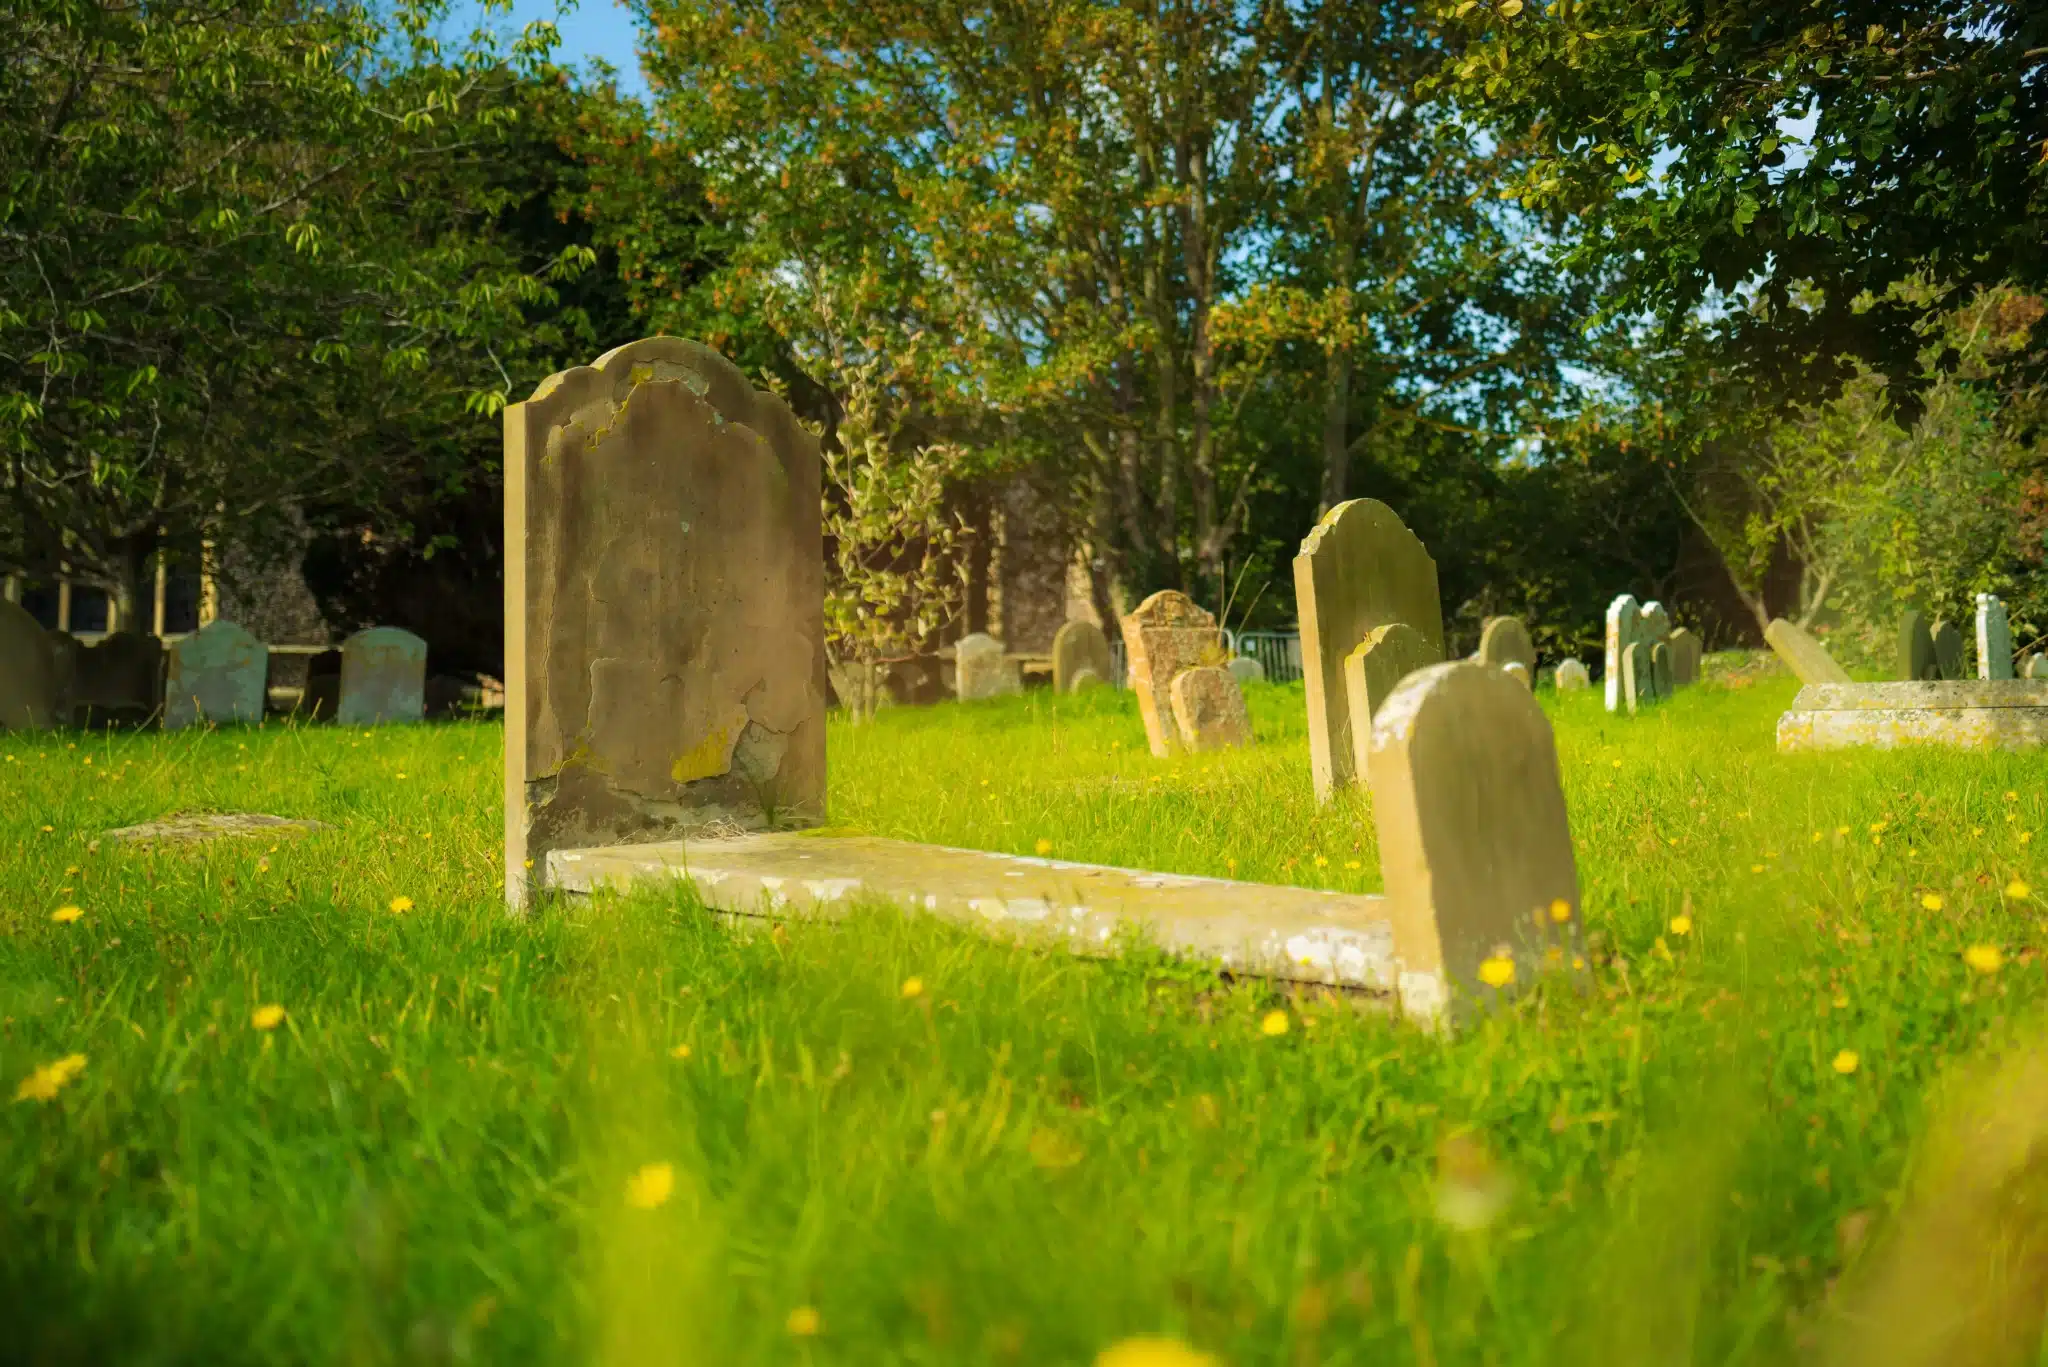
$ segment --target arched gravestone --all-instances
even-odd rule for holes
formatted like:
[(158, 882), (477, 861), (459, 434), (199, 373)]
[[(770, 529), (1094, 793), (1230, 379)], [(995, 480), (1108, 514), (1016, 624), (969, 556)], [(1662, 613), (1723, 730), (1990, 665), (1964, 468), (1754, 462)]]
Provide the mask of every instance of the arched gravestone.
[(27, 610), (11, 600), (0, 599), (0, 729), (13, 730), (46, 729), (57, 724), (58, 679), (55, 652), (48, 633)]
[(1702, 670), (1703, 654), (1703, 643), (1699, 635), (1687, 627), (1672, 631), (1669, 640), (1672, 665), (1672, 681), (1674, 689), (1690, 686), (1699, 682)]
[(1633, 595), (1621, 594), (1610, 603), (1605, 620), (1605, 647), (1603, 681), (1605, 709), (1610, 713), (1620, 712), (1628, 703), (1625, 681), (1626, 653), (1630, 645), (1638, 641), (1641, 628), (1641, 608)]
[(419, 722), (424, 716), (427, 643), (419, 637), (400, 628), (380, 627), (357, 632), (342, 644), (338, 704), (334, 717), (342, 725), (363, 726), (385, 723)]
[(1129, 686), (1136, 692), (1151, 754), (1163, 759), (1187, 749), (1173, 710), (1171, 687), (1174, 679), (1185, 669), (1224, 665), (1227, 656), (1214, 617), (1178, 591), (1163, 590), (1148, 597), (1120, 621), (1126, 649)]
[(171, 648), (164, 704), (164, 728), (177, 729), (199, 724), (257, 723), (263, 718), (268, 670), (268, 648), (236, 623), (218, 619), (192, 635), (181, 638)]
[(1255, 657), (1241, 655), (1232, 657), (1225, 666), (1232, 676), (1241, 685), (1253, 682), (1264, 682), (1266, 678), (1264, 665)]
[(1052, 662), (1055, 692), (1063, 694), (1075, 691), (1075, 677), (1081, 670), (1092, 671), (1097, 682), (1109, 679), (1114, 673), (1113, 659), (1106, 633), (1094, 623), (1083, 620), (1069, 620), (1061, 626), (1055, 635), (1052, 646)]
[(1304, 540), (1293, 563), (1314, 788), (1320, 800), (1359, 779), (1345, 679), (1345, 661), (1377, 627), (1401, 622), (1411, 627), (1441, 661), (1444, 638), (1436, 565), (1418, 538), (1385, 503), (1370, 499), (1355, 499), (1333, 507)]
[(1584, 690), (1590, 686), (1590, 676), (1585, 664), (1574, 657), (1568, 657), (1557, 665), (1554, 681), (1557, 692), (1572, 692)]
[(1003, 642), (985, 633), (976, 632), (964, 637), (955, 645), (955, 692), (961, 701), (977, 700), (1022, 693), (1022, 684), (1018, 664), (1007, 655)]
[(1411, 625), (1397, 622), (1377, 627), (1345, 659), (1345, 692), (1349, 714), (1348, 732), (1353, 746), (1353, 771), (1361, 776), (1367, 774), (1372, 719), (1402, 681), (1411, 674), (1441, 661), (1436, 651)]
[(1510, 616), (1489, 618), (1483, 626), (1477, 658), (1482, 662), (1500, 668), (1513, 664), (1521, 665), (1521, 678), (1533, 687), (1536, 653), (1530, 633), (1520, 619)]
[(823, 820), (826, 801), (821, 474), (818, 444), (777, 396), (755, 390), (735, 366), (702, 344), (661, 336), (632, 343), (543, 381), (531, 399), (504, 411), (506, 555), (506, 891), (513, 907), (525, 902), (528, 860), (543, 868), (547, 849), (675, 838), (715, 825), (757, 829)]
[(1250, 719), (1237, 679), (1224, 667), (1203, 666), (1181, 671), (1171, 683), (1169, 691), (1174, 717), (1186, 750), (1200, 752), (1251, 745), (1253, 738)]

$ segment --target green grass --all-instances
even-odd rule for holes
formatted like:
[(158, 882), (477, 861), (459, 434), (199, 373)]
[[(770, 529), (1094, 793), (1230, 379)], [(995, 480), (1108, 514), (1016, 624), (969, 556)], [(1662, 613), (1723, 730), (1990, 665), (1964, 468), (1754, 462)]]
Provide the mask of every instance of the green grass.
[[(2034, 876), (2044, 758), (1923, 753), (1777, 757), (1771, 736), (1794, 685), (1771, 679), (1742, 690), (1694, 689), (1652, 716), (1609, 719), (1592, 692), (1545, 702), (1555, 717), (1595, 968), (1585, 994), (1543, 992), (1447, 1041), (1378, 1015), (1144, 959), (1105, 963), (1012, 952), (939, 924), (874, 910), (844, 923), (735, 935), (675, 893), (553, 904), (517, 923), (500, 912), (498, 730), (474, 723), (363, 733), (276, 727), (208, 734), (0, 737), (0, 1361), (46, 1362), (1086, 1363), (1119, 1337), (1157, 1331), (1250, 1365), (1803, 1362), (1828, 1339), (1830, 1282), (1878, 1261), (1950, 1075), (2040, 1022), (2042, 903), (2004, 890)], [(894, 711), (831, 735), (833, 823), (879, 834), (1101, 862), (1364, 890), (1378, 887), (1369, 806), (1312, 802), (1299, 688), (1259, 688), (1251, 700), (1263, 743), (1251, 753), (1153, 761), (1127, 693)], [(138, 853), (101, 832), (183, 809), (312, 816), (332, 828), (303, 837)], [(1458, 1154), (1511, 1185), (1485, 1228), (1446, 1225), (1438, 1204)], [(9, 1100), (33, 1069), (76, 1053), (87, 1065), (51, 1102)], [(628, 1177), (668, 1162), (674, 1190), (657, 1210), (628, 1207)], [(2005, 967), (1980, 976), (1960, 956), (1977, 944), (2001, 946)], [(791, 1336), (796, 1308), (816, 1310), (819, 1333)], [(271, 1002), (288, 1014), (268, 1033), (250, 1015)]]

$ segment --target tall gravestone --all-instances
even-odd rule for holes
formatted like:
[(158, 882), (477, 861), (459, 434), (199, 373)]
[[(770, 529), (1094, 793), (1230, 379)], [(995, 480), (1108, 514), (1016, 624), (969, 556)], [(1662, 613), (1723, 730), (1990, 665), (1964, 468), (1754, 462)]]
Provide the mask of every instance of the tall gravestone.
[(818, 444), (779, 398), (758, 390), (716, 351), (694, 342), (660, 336), (628, 344), (542, 382), (530, 400), (505, 409), (506, 893), (516, 909), (549, 849), (677, 838), (709, 827), (757, 829), (823, 820), (826, 800), (821, 474)]
[(1399, 622), (1411, 627), (1439, 660), (1443, 659), (1444, 637), (1436, 564), (1418, 539), (1387, 505), (1372, 499), (1355, 499), (1333, 507), (1304, 540), (1293, 563), (1314, 788), (1319, 800), (1360, 779), (1345, 682), (1345, 660), (1377, 627)]
[(1641, 625), (1641, 608), (1633, 595), (1623, 594), (1612, 600), (1606, 614), (1605, 625), (1604, 688), (1606, 710), (1610, 713), (1618, 712), (1628, 705), (1625, 677), (1625, 659), (1627, 648), (1638, 639)]
[(1658, 702), (1657, 685), (1652, 647), (1641, 639), (1630, 642), (1623, 654), (1621, 671), (1626, 711), (1631, 715)]
[(1672, 682), (1675, 688), (1693, 685), (1700, 680), (1703, 657), (1703, 643), (1699, 635), (1688, 628), (1679, 628), (1671, 633), (1669, 640), (1672, 665)]
[(1250, 718), (1237, 680), (1227, 669), (1211, 665), (1182, 670), (1173, 680), (1169, 689), (1171, 705), (1183, 745), (1192, 753), (1251, 745), (1253, 739)]
[(1669, 640), (1654, 642), (1649, 648), (1657, 699), (1661, 701), (1668, 700), (1675, 693), (1675, 670)]
[(1954, 682), (1966, 679), (1963, 637), (1955, 623), (1937, 620), (1932, 632), (1933, 649), (1936, 662), (1937, 677), (1941, 680)]
[(961, 701), (978, 700), (1020, 693), (1022, 689), (1020, 673), (1017, 663), (1009, 657), (1002, 642), (987, 634), (976, 632), (964, 637), (955, 644), (955, 692)]
[(1439, 652), (1406, 622), (1394, 622), (1377, 627), (1345, 659), (1345, 693), (1349, 718), (1348, 732), (1353, 748), (1353, 771), (1362, 776), (1367, 773), (1373, 716), (1408, 675), (1441, 662)]
[(1975, 627), (1979, 678), (1985, 680), (2008, 680), (2014, 677), (2012, 641), (2005, 604), (1995, 595), (1983, 593), (1976, 596)]
[(1803, 684), (1848, 683), (1852, 681), (1847, 672), (1828, 653), (1823, 645), (1798, 626), (1783, 619), (1773, 619), (1766, 627), (1766, 640), (1773, 650)]
[(424, 715), (427, 643), (416, 635), (397, 627), (368, 628), (351, 636), (342, 644), (338, 702), (334, 715), (339, 724), (354, 726), (421, 721)]
[(1151, 595), (1121, 619), (1130, 686), (1136, 694), (1151, 753), (1162, 759), (1186, 749), (1174, 712), (1171, 691), (1173, 681), (1183, 670), (1225, 664), (1227, 653), (1214, 617), (1178, 591), (1166, 590)]
[(1898, 666), (1900, 678), (1905, 681), (1927, 681), (1939, 678), (1939, 666), (1935, 654), (1933, 634), (1924, 615), (1916, 610), (1908, 610), (1901, 620), (1898, 645)]
[(8, 599), (0, 599), (0, 729), (13, 730), (46, 729), (57, 724), (58, 683), (55, 653), (48, 633), (27, 610)]
[(1114, 674), (1113, 657), (1106, 634), (1093, 622), (1076, 619), (1065, 622), (1055, 634), (1052, 647), (1052, 660), (1055, 691), (1062, 694), (1075, 691), (1075, 677), (1083, 670), (1090, 670), (1097, 681), (1108, 681)]
[(268, 668), (268, 647), (235, 623), (217, 619), (192, 635), (181, 638), (171, 647), (165, 690), (163, 727), (177, 729), (200, 724), (258, 723), (263, 719)]
[(1521, 666), (1521, 679), (1533, 686), (1536, 654), (1532, 639), (1525, 625), (1517, 618), (1510, 616), (1489, 618), (1483, 625), (1478, 653), (1479, 661), (1501, 668), (1513, 665)]

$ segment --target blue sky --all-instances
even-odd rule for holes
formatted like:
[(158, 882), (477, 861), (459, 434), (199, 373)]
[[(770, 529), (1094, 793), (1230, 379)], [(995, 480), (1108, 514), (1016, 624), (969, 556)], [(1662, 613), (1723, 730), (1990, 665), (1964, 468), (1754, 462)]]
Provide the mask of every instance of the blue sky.
[[(511, 15), (489, 15), (488, 24), (508, 37), (517, 34), (525, 24), (537, 20), (554, 20), (563, 39), (555, 54), (555, 61), (581, 71), (587, 58), (601, 58), (617, 68), (620, 92), (645, 99), (649, 91), (641, 74), (635, 46), (637, 31), (631, 12), (618, 0), (581, 0), (570, 13), (557, 15), (555, 0), (514, 0)], [(470, 31), (482, 16), (481, 5), (459, 3), (452, 9), (446, 32), (450, 37)]]

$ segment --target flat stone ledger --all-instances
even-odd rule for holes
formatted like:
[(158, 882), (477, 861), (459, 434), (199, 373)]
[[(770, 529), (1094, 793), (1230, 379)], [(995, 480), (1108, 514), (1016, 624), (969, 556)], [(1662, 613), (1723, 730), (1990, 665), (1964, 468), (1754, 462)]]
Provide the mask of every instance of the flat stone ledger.
[(1083, 671), (1091, 671), (1096, 682), (1108, 681), (1114, 674), (1113, 657), (1106, 634), (1095, 623), (1083, 620), (1069, 620), (1056, 631), (1052, 646), (1054, 690), (1062, 694), (1076, 691), (1076, 680)]
[(1185, 746), (1194, 753), (1248, 746), (1254, 743), (1251, 722), (1238, 680), (1226, 667), (1203, 666), (1182, 671), (1169, 688), (1174, 716)]
[(1777, 725), (1777, 746), (1781, 754), (1857, 748), (1889, 749), (1924, 746), (1972, 750), (2023, 750), (2048, 745), (2048, 681), (2003, 681), (1915, 682), (1810, 685), (1802, 689)]
[(334, 715), (339, 724), (353, 726), (419, 722), (424, 718), (427, 644), (422, 638), (398, 628), (380, 627), (358, 632), (342, 643), (338, 703)]
[(1174, 713), (1170, 687), (1177, 676), (1187, 669), (1224, 665), (1228, 655), (1213, 616), (1178, 591), (1166, 590), (1151, 595), (1121, 619), (1131, 689), (1135, 690), (1150, 749), (1154, 757), (1167, 758), (1188, 748)]
[(1375, 499), (1354, 499), (1333, 507), (1307, 536), (1293, 562), (1314, 790), (1319, 800), (1328, 800), (1337, 790), (1364, 780), (1357, 765), (1344, 663), (1376, 628), (1400, 622), (1412, 628), (1442, 660), (1445, 646), (1437, 568), (1423, 544), (1391, 508)]
[(8, 599), (0, 599), (0, 729), (13, 730), (47, 729), (57, 724), (58, 677), (55, 650), (46, 631), (27, 610)]
[(1140, 931), (1171, 952), (1219, 959), (1228, 970), (1392, 995), (1399, 983), (1385, 898), (974, 851), (870, 837), (780, 833), (592, 849), (557, 849), (548, 855), (549, 885), (577, 893), (667, 879), (688, 880), (708, 907), (731, 915), (837, 917), (862, 901), (886, 901), (1018, 940), (1057, 943), (1089, 955), (1114, 955), (1124, 937)]
[[(268, 672), (268, 647), (233, 622), (217, 620), (192, 635), (181, 638), (171, 648), (164, 694), (164, 728), (177, 729), (205, 723), (260, 723), (264, 713)], [(80, 674), (82, 679), (86, 667), (81, 657)]]
[(1828, 653), (1823, 645), (1800, 627), (1783, 619), (1773, 619), (1766, 628), (1766, 640), (1773, 650), (1804, 685), (1852, 683), (1851, 677)]
[(737, 369), (707, 346), (669, 337), (629, 344), (543, 382), (530, 400), (506, 409), (506, 881), (508, 903), (523, 905), (529, 866), (544, 872), (548, 850), (669, 839), (711, 826), (757, 830), (822, 821), (825, 814), (825, 652), (819, 446), (778, 397), (755, 390)]

